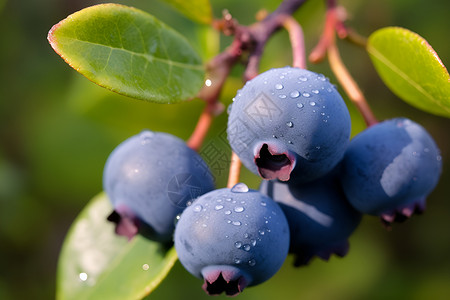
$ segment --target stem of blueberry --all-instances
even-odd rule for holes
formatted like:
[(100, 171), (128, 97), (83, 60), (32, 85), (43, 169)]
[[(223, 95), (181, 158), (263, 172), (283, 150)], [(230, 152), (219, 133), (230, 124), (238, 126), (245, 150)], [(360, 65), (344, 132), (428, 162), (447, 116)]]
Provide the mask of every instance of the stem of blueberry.
[(306, 61), (304, 40), (304, 36), (302, 28), (298, 22), (291, 16), (287, 14), (283, 23), (284, 28), (288, 31), (291, 45), (292, 49), (293, 62), (292, 66), (299, 68), (306, 69)]
[(317, 63), (321, 61), (327, 56), (332, 71), (348, 96), (358, 109), (363, 117), (367, 126), (371, 126), (378, 123), (364, 95), (358, 85), (349, 72), (342, 60), (336, 43), (335, 33), (337, 33), (340, 38), (346, 38), (353, 41), (358, 44), (364, 44), (365, 40), (361, 37), (357, 35), (352, 31), (345, 27), (344, 22), (345, 14), (340, 7), (337, 7), (336, 0), (327, 0), (327, 10), (324, 30), (319, 42), (310, 54), (309, 59), (312, 63)]
[(341, 58), (336, 44), (332, 43), (328, 48), (328, 58), (331, 68), (337, 79), (350, 99), (355, 105), (358, 109), (363, 117), (367, 126), (370, 127), (378, 122), (373, 113), (364, 95), (355, 81), (343, 63)]
[(238, 156), (235, 152), (232, 152), (229, 174), (227, 185), (228, 188), (231, 188), (238, 183), (239, 183), (240, 172), (242, 163)]

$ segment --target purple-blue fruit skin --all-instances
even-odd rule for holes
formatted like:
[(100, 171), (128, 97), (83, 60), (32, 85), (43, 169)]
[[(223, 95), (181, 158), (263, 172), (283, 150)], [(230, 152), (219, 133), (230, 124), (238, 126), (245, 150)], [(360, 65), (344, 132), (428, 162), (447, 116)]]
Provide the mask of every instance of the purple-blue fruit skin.
[[(188, 147), (184, 141), (170, 134), (145, 130), (138, 134), (127, 139), (114, 149), (108, 158), (104, 168), (103, 183), (104, 189), (117, 212), (130, 215), (151, 228), (150, 238), (161, 241), (171, 241), (173, 233), (175, 217), (183, 211), (189, 201), (204, 193), (211, 191), (214, 187), (213, 179), (207, 165), (197, 153)], [(178, 176), (187, 181), (174, 188), (168, 184), (173, 184)]]
[(200, 197), (183, 212), (176, 226), (174, 237), (176, 251), (183, 266), (196, 277), (203, 278), (207, 281), (209, 274), (214, 271), (221, 272), (225, 278), (233, 269), (232, 280), (241, 280), (245, 282), (244, 287), (258, 284), (272, 277), (282, 265), (288, 253), (289, 241), (289, 230), (287, 221), (280, 207), (271, 199), (254, 190), (249, 189), (241, 183), (237, 185), (232, 189), (226, 188), (215, 190)]
[(296, 257), (294, 264), (298, 266), (308, 264), (311, 258), (318, 256), (327, 261), (332, 253), (342, 257), (348, 252), (348, 239), (357, 227), (362, 219), (362, 214), (353, 208), (348, 202), (344, 194), (334, 171), (331, 173), (315, 181), (300, 185), (289, 182), (271, 181), (262, 181), (259, 190), (275, 200), (281, 207), (285, 214), (289, 224), (291, 237), (290, 250)]
[[(349, 141), (351, 125), (350, 115), (344, 101), (333, 84), (324, 76), (307, 70), (290, 67), (284, 67), (266, 71), (248, 82), (237, 94), (229, 112), (228, 129), (228, 139), (233, 150), (239, 156), (243, 163), (249, 170), (265, 179), (295, 180), (300, 183), (311, 181), (320, 177), (333, 169), (342, 158)], [(265, 173), (262, 169), (257, 166), (255, 159), (264, 144), (268, 145), (270, 154), (283, 154), (296, 161), (291, 165), (295, 169), (283, 171), (282, 174)]]
[(353, 138), (350, 143), (343, 160), (341, 178), (344, 191), (352, 205), (361, 212), (373, 215), (388, 215), (396, 212), (403, 213), (408, 217), (416, 210), (421, 213), (425, 208), (425, 200), (438, 183), (442, 167), (442, 163), (439, 149), (430, 134), (420, 125), (406, 118), (396, 118), (381, 122), (366, 129)]

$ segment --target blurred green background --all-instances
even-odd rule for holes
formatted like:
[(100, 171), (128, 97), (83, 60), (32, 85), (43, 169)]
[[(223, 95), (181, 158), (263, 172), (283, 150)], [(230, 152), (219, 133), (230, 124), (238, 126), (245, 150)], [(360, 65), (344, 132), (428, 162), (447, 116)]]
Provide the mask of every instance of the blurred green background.
[[(30, 0), (22, 1), (0, 0), (0, 67), (0, 299), (53, 299), (55, 294), (55, 280), (58, 255), (65, 235), (72, 221), (87, 202), (101, 190), (102, 169), (108, 155), (119, 142), (145, 128), (172, 133), (184, 139), (188, 138), (203, 107), (199, 100), (177, 105), (156, 105), (120, 96), (96, 86), (70, 68), (51, 48), (46, 39), (50, 27), (71, 13), (101, 1), (75, 0)], [(450, 153), (449, 136), (450, 120), (425, 113), (407, 105), (392, 94), (377, 76), (364, 49), (340, 41), (339, 46), (345, 62), (365, 93), (379, 120), (399, 116), (408, 117), (420, 123), (432, 134), (441, 150), (444, 164), (443, 173), (439, 184), (428, 200), (428, 208), (425, 214), (393, 227), (392, 231), (386, 231), (377, 218), (367, 216), (350, 239), (351, 250), (345, 259), (333, 257), (326, 263), (316, 259), (307, 267), (293, 269), (291, 257), (275, 277), (262, 285), (245, 290), (239, 299), (375, 299), (450, 299), (450, 174), (449, 169)], [(450, 4), (449, 0), (381, 0), (377, 1), (341, 0), (349, 14), (349, 24), (364, 36), (381, 27), (395, 25), (410, 29), (425, 37), (448, 67), (450, 62), (449, 18)], [(196, 25), (163, 3), (155, 0), (116, 1), (137, 7), (153, 14), (186, 36), (206, 60), (229, 43), (230, 38), (217, 36), (206, 27)], [(191, 276), (178, 263), (165, 280), (148, 299), (209, 299), (200, 288), (201, 281)], [(242, 24), (251, 24), (258, 9), (274, 10), (281, 1), (265, 0), (212, 0), (215, 16), (219, 18), (226, 7)], [(308, 52), (315, 44), (322, 29), (324, 6), (322, 0), (310, 0), (296, 15), (304, 28)], [(261, 71), (291, 64), (288, 34), (280, 31), (269, 41), (262, 62)], [(216, 119), (201, 152), (206, 157), (208, 147), (215, 146), (224, 155), (230, 151), (225, 141), (226, 112)], [(241, 87), (241, 67), (235, 67), (221, 99), (228, 106), (237, 89)], [(219, 188), (226, 184), (227, 166), (216, 163), (213, 168)], [(350, 103), (354, 135), (363, 128), (363, 122)], [(254, 188), (258, 186), (258, 178), (243, 169), (242, 181)], [(336, 82), (326, 63), (308, 66), (311, 70), (324, 73)]]

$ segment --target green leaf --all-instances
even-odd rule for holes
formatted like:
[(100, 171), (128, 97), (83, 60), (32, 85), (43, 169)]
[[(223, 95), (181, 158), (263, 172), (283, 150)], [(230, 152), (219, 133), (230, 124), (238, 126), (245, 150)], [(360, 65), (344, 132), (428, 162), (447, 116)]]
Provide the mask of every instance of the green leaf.
[(138, 235), (128, 242), (125, 238), (117, 236), (114, 232), (114, 226), (105, 219), (113, 209), (106, 195), (102, 193), (93, 199), (80, 214), (73, 224), (64, 242), (58, 263), (57, 286), (57, 299), (104, 299), (113, 300), (140, 299), (155, 289), (168, 273), (177, 259), (176, 253), (173, 247), (168, 250), (161, 245)]
[(212, 8), (209, 0), (194, 0), (190, 1), (180, 0), (162, 0), (172, 6), (187, 17), (196, 22), (204, 24), (209, 24), (213, 21), (212, 12)]
[(48, 35), (48, 40), (53, 48), (69, 65), (92, 81), (106, 88), (124, 95), (148, 101), (163, 103), (173, 103), (193, 98), (202, 86), (204, 77), (204, 69), (201, 60), (185, 38), (175, 31), (152, 16), (138, 9), (116, 4), (101, 4), (86, 8), (71, 15), (52, 27)]
[(439, 58), (437, 54), (424, 38), (415, 33), (403, 28), (395, 27), (388, 27), (375, 31), (369, 38), (367, 48), (373, 63), (378, 73), (386, 85), (399, 97), (411, 105), (427, 112), (442, 116), (450, 117), (450, 77), (446, 68)]

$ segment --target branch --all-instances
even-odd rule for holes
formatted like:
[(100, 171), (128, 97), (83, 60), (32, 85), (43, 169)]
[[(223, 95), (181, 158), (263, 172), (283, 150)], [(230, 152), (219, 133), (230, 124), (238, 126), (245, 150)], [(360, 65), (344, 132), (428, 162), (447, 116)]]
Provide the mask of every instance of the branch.
[(232, 188), (235, 184), (239, 183), (240, 171), (242, 163), (241, 162), (238, 156), (235, 152), (232, 152), (231, 162), (230, 167), (228, 180), (227, 185), (228, 188)]
[(342, 61), (337, 47), (335, 43), (334, 43), (328, 47), (328, 57), (331, 69), (335, 75), (350, 99), (353, 102), (360, 112), (364, 119), (366, 124), (370, 127), (378, 122), (370, 108), (364, 95)]
[[(199, 119), (197, 125), (187, 143), (191, 148), (196, 150), (200, 149), (215, 115), (223, 109), (219, 102), (219, 98), (225, 82), (233, 66), (242, 61), (243, 54), (247, 54), (248, 58), (243, 76), (244, 81), (250, 80), (259, 73), (259, 65), (264, 47), (268, 40), (276, 31), (284, 26), (288, 29), (293, 46), (294, 65), (301, 67), (307, 64), (301, 56), (305, 56), (301, 49), (303, 46), (303, 34), (299, 25), (295, 24), (292, 15), (300, 6), (304, 4), (308, 0), (284, 0), (275, 11), (268, 15), (263, 19), (249, 26), (240, 25), (226, 10), (221, 20), (214, 20), (213, 26), (227, 35), (234, 35), (234, 39), (230, 46), (207, 63), (206, 67), (207, 71), (206, 83), (196, 96), (206, 102), (206, 106)], [(233, 174), (229, 174), (231, 178), (236, 176)]]

